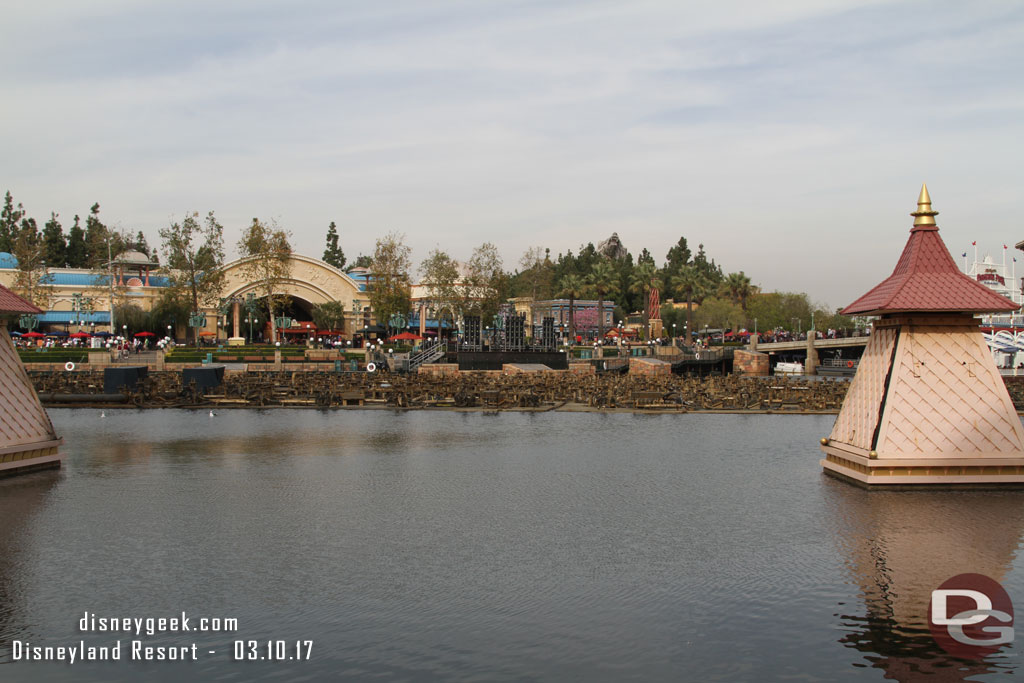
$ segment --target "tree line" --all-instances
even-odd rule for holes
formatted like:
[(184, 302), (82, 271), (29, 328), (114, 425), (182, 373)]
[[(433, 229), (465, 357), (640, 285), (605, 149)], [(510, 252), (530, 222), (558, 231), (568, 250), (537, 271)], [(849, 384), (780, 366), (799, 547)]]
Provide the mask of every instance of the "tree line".
[(28, 216), (24, 207), (20, 202), (16, 204), (9, 189), (5, 194), (3, 207), (0, 211), (0, 252), (9, 252), (19, 260), (44, 262), (48, 267), (91, 269), (104, 265), (111, 257), (128, 250), (138, 251), (158, 262), (157, 249), (151, 249), (141, 229), (133, 236), (127, 232), (109, 228), (100, 218), (100, 206), (98, 202), (93, 204), (86, 215), (84, 226), (79, 215), (75, 215), (66, 233), (57, 213), (53, 212), (40, 231), (36, 218)]
[[(426, 288), (433, 315), (440, 321), (453, 322), (463, 315), (477, 314), (487, 322), (510, 297), (531, 297), (536, 301), (568, 299), (570, 336), (576, 337), (575, 302), (588, 298), (597, 299), (596, 325), (599, 337), (605, 334), (604, 302), (612, 304), (614, 320), (626, 321), (634, 311), (639, 312), (645, 330), (651, 317), (661, 317), (666, 334), (696, 333), (705, 327), (738, 330), (809, 329), (814, 319), (819, 329), (853, 327), (853, 320), (812, 301), (806, 293), (763, 293), (743, 271), (726, 273), (706, 252), (702, 243), (694, 254), (683, 236), (666, 253), (660, 265), (646, 247), (635, 257), (615, 235), (596, 246), (591, 242), (552, 258), (550, 249), (532, 246), (525, 251), (514, 271), (506, 271), (497, 248), (488, 241), (475, 248), (467, 263), (461, 264), (446, 251), (436, 246), (419, 265), (419, 283)], [(367, 260), (371, 272), (370, 299), (380, 322), (409, 311), (413, 271), (411, 252), (400, 233), (391, 233), (377, 240), (374, 255)], [(650, 310), (652, 290), (657, 290), (660, 298), (674, 300), (662, 304), (657, 312)], [(328, 235), (328, 248), (337, 241), (334, 223)]]
[[(348, 261), (340, 244), (337, 224), (329, 222), (322, 260), (343, 271), (362, 266), (370, 271), (367, 295), (379, 325), (398, 322), (410, 313), (412, 284), (416, 273), (431, 303), (430, 314), (453, 325), (462, 315), (479, 315), (488, 322), (509, 298), (531, 296), (534, 300), (569, 299), (571, 336), (575, 336), (575, 301), (591, 298), (598, 300), (597, 323), (599, 336), (605, 333), (604, 304), (610, 302), (615, 320), (626, 320), (636, 311), (645, 324), (659, 313), (666, 330), (681, 334), (709, 327), (725, 329), (809, 329), (813, 316), (819, 329), (852, 327), (852, 320), (813, 302), (806, 293), (763, 293), (743, 271), (727, 272), (699, 244), (695, 254), (684, 235), (658, 260), (644, 247), (636, 256), (614, 235), (596, 246), (591, 242), (553, 257), (549, 248), (527, 247), (514, 269), (506, 270), (497, 247), (488, 241), (477, 246), (464, 264), (436, 246), (415, 269), (404, 235), (395, 231), (376, 239), (374, 253)], [(225, 256), (223, 229), (212, 211), (202, 217), (194, 211), (160, 229), (161, 249), (151, 248), (141, 230), (133, 238), (127, 231), (110, 229), (100, 218), (100, 204), (91, 206), (83, 227), (77, 214), (67, 234), (54, 212), (41, 230), (8, 190), (0, 216), (0, 250), (12, 253), (20, 263), (16, 289), (39, 304), (49, 266), (105, 270), (110, 258), (128, 249), (142, 252), (159, 264), (161, 254), (168, 285), (150, 312), (134, 311), (122, 296), (116, 303), (120, 319), (136, 318), (154, 329), (182, 322), (206, 308), (224, 308), (222, 268)], [(292, 250), (289, 232), (273, 223), (254, 218), (236, 245), (247, 277), (254, 283), (265, 308), (260, 317), (272, 318), (289, 306), (278, 285), (288, 276), (287, 266)], [(342, 326), (345, 312), (340, 304), (317, 307), (313, 319), (328, 330)], [(656, 289), (663, 302), (659, 311), (650, 311), (651, 292)], [(668, 298), (685, 306), (665, 303)]]

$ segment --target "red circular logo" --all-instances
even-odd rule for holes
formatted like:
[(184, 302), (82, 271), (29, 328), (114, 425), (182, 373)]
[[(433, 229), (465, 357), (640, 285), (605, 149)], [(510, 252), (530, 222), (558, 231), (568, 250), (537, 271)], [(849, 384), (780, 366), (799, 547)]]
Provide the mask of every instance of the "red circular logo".
[(928, 613), (929, 627), (935, 640), (945, 651), (954, 656), (967, 659), (979, 659), (996, 652), (1003, 646), (1014, 641), (1013, 621), (1014, 617), (1013, 606), (1008, 594), (998, 582), (984, 575), (970, 573), (953, 576), (932, 592)]

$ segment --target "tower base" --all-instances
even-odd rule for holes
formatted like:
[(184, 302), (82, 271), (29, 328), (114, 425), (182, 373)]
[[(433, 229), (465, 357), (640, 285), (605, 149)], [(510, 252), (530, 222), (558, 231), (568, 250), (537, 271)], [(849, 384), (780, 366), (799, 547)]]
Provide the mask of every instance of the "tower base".
[(874, 458), (828, 444), (821, 447), (826, 456), (820, 463), (825, 473), (866, 488), (1024, 488), (1024, 451), (1009, 457), (1004, 454), (988, 457), (984, 453), (974, 457), (939, 458), (885, 458), (883, 453)]

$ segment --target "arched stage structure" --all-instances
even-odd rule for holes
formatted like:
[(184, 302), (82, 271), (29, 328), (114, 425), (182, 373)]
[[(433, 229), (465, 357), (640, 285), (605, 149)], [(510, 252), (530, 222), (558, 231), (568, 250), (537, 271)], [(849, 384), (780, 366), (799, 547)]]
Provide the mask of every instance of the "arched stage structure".
[[(321, 260), (293, 253), (289, 260), (289, 276), (274, 293), (288, 295), (297, 307), (310, 314), (314, 306), (333, 301), (341, 302), (347, 312), (358, 312), (358, 315), (346, 315), (345, 332), (350, 335), (363, 324), (362, 310), (369, 304), (364, 284), (357, 281), (342, 271)], [(245, 276), (245, 265), (248, 259), (238, 259), (222, 266), (225, 274), (223, 297), (234, 300), (232, 316), (234, 322), (233, 337), (240, 337), (239, 321), (241, 317), (239, 302), (250, 293), (259, 298), (265, 295), (259, 283), (250, 282)]]

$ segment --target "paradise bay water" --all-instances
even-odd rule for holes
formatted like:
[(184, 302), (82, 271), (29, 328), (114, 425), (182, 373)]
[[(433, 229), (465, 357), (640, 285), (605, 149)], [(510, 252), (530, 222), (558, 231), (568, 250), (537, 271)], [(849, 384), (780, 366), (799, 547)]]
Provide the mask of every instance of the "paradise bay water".
[[(407, 412), (286, 410), (201, 412), (51, 410), (55, 426), (67, 440), (65, 468), (0, 481), (0, 679), (16, 681), (113, 680), (376, 680), (445, 681), (914, 680), (935, 672), (944, 680), (999, 680), (1020, 675), (1017, 646), (976, 664), (947, 659), (934, 644), (924, 622), (930, 591), (952, 575), (970, 570), (994, 577), (1022, 605), (1024, 572), (1018, 550), (1024, 530), (1024, 492), (866, 492), (821, 475), (816, 441), (830, 430), (833, 416)], [(144, 634), (80, 632), (84, 612), (106, 617), (200, 617), (236, 618), (238, 631)], [(12, 661), (13, 639), (39, 646), (123, 644), (122, 661), (63, 663)], [(128, 662), (132, 639), (146, 646), (197, 645), (198, 662)], [(234, 641), (258, 641), (258, 654), (267, 655), (266, 641), (284, 641), (284, 661), (233, 661)], [(310, 659), (293, 659), (296, 641), (313, 640)]]

